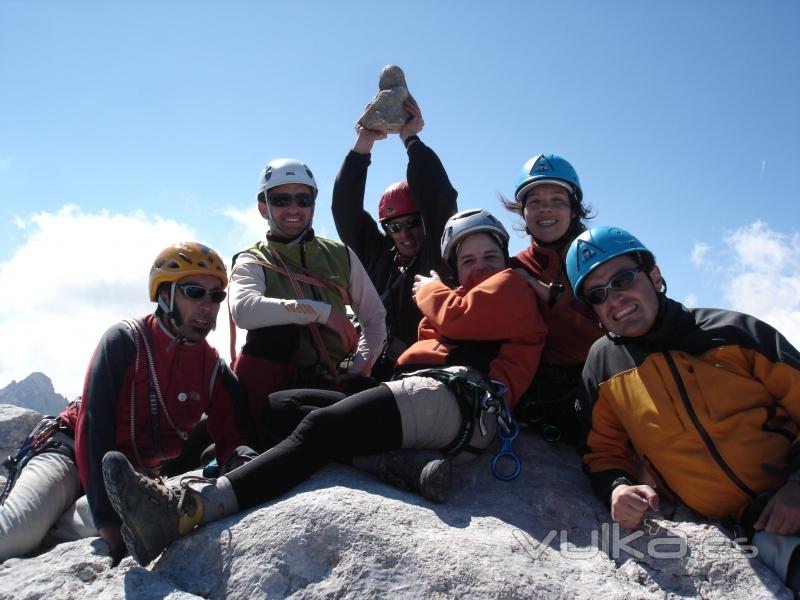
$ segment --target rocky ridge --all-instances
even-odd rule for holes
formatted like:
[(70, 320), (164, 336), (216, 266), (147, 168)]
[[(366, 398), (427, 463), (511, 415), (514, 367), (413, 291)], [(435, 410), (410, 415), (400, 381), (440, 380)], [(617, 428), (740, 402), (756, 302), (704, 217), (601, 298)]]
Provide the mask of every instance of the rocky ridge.
[[(523, 461), (522, 475), (510, 484), (496, 480), (489, 470), (490, 455), (455, 469), (453, 491), (447, 503), (438, 505), (380, 483), (367, 474), (342, 465), (330, 465), (289, 494), (257, 508), (206, 526), (172, 545), (153, 565), (144, 570), (129, 557), (113, 568), (104, 543), (95, 538), (64, 544), (34, 558), (10, 559), (0, 566), (0, 599), (69, 598), (343, 598), (383, 597), (400, 598), (672, 598), (744, 599), (791, 598), (791, 594), (761, 562), (748, 556), (747, 547), (735, 547), (718, 524), (694, 521), (689, 511), (679, 509), (670, 520), (656, 515), (643, 531), (625, 531), (611, 525), (607, 509), (592, 496), (573, 449), (552, 445), (525, 431), (515, 446)], [(7, 428), (0, 417), (0, 433)]]

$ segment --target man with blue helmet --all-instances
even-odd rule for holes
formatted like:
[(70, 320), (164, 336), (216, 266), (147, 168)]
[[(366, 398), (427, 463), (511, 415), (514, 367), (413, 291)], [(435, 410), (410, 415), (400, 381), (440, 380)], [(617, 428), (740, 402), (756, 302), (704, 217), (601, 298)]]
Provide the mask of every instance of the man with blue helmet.
[(507, 209), (523, 218), (525, 231), (530, 235), (530, 245), (512, 258), (512, 266), (523, 269), (531, 277), (539, 298), (539, 309), (548, 327), (548, 333), (540, 368), (530, 388), (521, 401), (516, 415), (519, 419), (540, 430), (546, 439), (553, 441), (562, 440), (575, 444), (579, 438), (578, 422), (574, 412), (574, 403), (582, 366), (591, 345), (602, 333), (590, 311), (572, 295), (564, 268), (564, 257), (572, 240), (587, 228), (584, 223), (590, 209), (583, 201), (583, 191), (576, 171), (568, 161), (554, 154), (539, 154), (526, 162), (519, 175), (513, 200), (500, 198)]
[(718, 309), (689, 309), (666, 296), (666, 284), (651, 252), (633, 235), (616, 227), (598, 227), (580, 234), (569, 248), (565, 265), (575, 295), (593, 310), (607, 334), (592, 346), (585, 364), (579, 410), (588, 431), (582, 450), (583, 462), (596, 493), (610, 504), (612, 518), (626, 528), (638, 527), (647, 510), (658, 511), (661, 500), (679, 501), (706, 517), (731, 520), (738, 534), (751, 538), (761, 557), (794, 591), (800, 590), (800, 431), (800, 354), (777, 330), (749, 315)]

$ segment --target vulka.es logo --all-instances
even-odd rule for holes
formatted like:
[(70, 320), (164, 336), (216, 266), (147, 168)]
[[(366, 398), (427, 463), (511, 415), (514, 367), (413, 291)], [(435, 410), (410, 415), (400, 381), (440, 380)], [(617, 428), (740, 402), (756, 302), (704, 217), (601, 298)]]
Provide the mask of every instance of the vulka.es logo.
[[(536, 540), (525, 532), (515, 529), (513, 535), (524, 551), (534, 560), (540, 557), (549, 546), (563, 557), (572, 560), (588, 560), (602, 553), (613, 559), (618, 559), (623, 552), (639, 560), (643, 559), (647, 556), (655, 559), (674, 559), (685, 558), (689, 553), (687, 538), (680, 532), (663, 531), (662, 535), (655, 535), (662, 531), (655, 521), (647, 520), (644, 526), (649, 531), (637, 530), (623, 537), (618, 523), (600, 523), (600, 529), (589, 530), (590, 542), (578, 544), (570, 541), (570, 530), (550, 530), (542, 540)], [(736, 538), (732, 540), (727, 539), (704, 540), (692, 547), (691, 554), (715, 560), (723, 557), (748, 559), (758, 556), (758, 551), (755, 546), (743, 544), (747, 538)], [(644, 551), (630, 545), (649, 533), (651, 537), (647, 541)], [(585, 534), (580, 537), (585, 540)]]

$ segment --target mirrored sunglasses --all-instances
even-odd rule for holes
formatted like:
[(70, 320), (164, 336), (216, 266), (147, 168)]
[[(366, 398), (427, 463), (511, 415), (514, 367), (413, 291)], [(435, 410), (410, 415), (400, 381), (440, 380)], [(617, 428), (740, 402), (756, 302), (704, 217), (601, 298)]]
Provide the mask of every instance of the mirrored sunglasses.
[(177, 284), (177, 286), (185, 297), (194, 300), (200, 300), (206, 297), (207, 293), (210, 297), (211, 302), (218, 304), (222, 302), (226, 298), (227, 294), (226, 291), (217, 289), (215, 290), (209, 290), (199, 285), (193, 284)]
[(608, 290), (617, 291), (621, 291), (629, 288), (633, 283), (637, 275), (641, 270), (640, 266), (633, 269), (623, 271), (615, 275), (606, 285), (597, 287), (585, 292), (583, 296), (585, 300), (594, 305), (599, 305), (606, 301), (608, 294)]
[(383, 229), (388, 233), (397, 233), (403, 230), (411, 230), (421, 225), (422, 221), (420, 217), (416, 217), (404, 222), (396, 222), (382, 223)]
[(267, 194), (267, 200), (271, 206), (280, 207), (288, 207), (294, 200), (294, 203), (303, 208), (308, 208), (313, 206), (315, 201), (312, 193), (302, 192), (293, 194), (285, 193), (281, 193)]

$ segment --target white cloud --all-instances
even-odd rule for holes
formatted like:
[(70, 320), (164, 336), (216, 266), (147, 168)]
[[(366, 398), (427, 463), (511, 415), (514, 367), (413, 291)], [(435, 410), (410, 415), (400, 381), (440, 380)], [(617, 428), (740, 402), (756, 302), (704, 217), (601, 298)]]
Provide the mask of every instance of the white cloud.
[(263, 219), (254, 205), (249, 205), (245, 208), (240, 208), (229, 206), (222, 211), (224, 215), (232, 220), (239, 225), (239, 229), (236, 233), (237, 239), (246, 240), (248, 244), (264, 238), (267, 226), (267, 222)]
[(704, 266), (705, 262), (705, 258), (707, 254), (711, 249), (711, 245), (701, 242), (696, 242), (693, 247), (690, 258), (691, 262), (697, 267)]
[[(145, 315), (154, 309), (147, 296), (147, 276), (154, 257), (168, 244), (197, 238), (192, 228), (181, 223), (142, 213), (112, 214), (106, 211), (95, 214), (84, 213), (76, 206), (66, 206), (56, 213), (38, 213), (25, 218), (25, 242), (7, 262), (0, 264), (0, 388), (6, 385), (13, 379), (20, 380), (33, 371), (42, 371), (53, 379), (56, 391), (70, 397), (80, 393), (86, 368), (97, 343), (107, 327), (124, 318)], [(220, 311), (219, 331), (212, 334), (219, 348), (227, 348), (227, 314), (224, 308)]]
[(684, 299), (682, 303), (683, 304), (688, 307), (691, 308), (697, 307), (698, 303), (698, 299), (696, 295), (690, 292)]
[(724, 241), (735, 258), (724, 286), (724, 294), (733, 309), (753, 315), (771, 324), (787, 337), (793, 345), (800, 347), (800, 265), (796, 258), (800, 253), (800, 231), (789, 235), (774, 231), (764, 222), (759, 221), (728, 234)]

